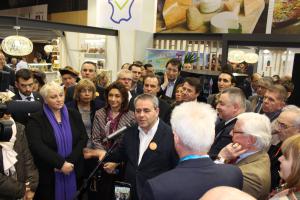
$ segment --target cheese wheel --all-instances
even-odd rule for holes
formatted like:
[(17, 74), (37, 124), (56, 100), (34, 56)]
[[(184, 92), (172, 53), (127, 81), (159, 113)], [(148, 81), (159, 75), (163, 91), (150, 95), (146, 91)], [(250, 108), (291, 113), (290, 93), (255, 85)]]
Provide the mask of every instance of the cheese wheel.
[(222, 12), (217, 14), (211, 18), (211, 32), (214, 33), (228, 33), (228, 29), (238, 29), (239, 27), (238, 16), (231, 12)]
[(200, 3), (200, 11), (203, 13), (209, 13), (217, 11), (220, 8), (221, 4), (221, 0), (201, 0)]

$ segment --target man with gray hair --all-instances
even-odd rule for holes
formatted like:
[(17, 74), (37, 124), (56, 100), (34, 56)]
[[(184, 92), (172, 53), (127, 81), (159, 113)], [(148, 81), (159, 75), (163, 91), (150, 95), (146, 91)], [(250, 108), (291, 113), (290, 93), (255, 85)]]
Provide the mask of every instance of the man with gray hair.
[(223, 148), (219, 154), (219, 158), (224, 161), (233, 164), (237, 166), (242, 170), (243, 176), (243, 191), (253, 196), (259, 200), (265, 200), (268, 195), (270, 188), (271, 184), (270, 165), (270, 160), (268, 155), (266, 151), (269, 147), (271, 139), (271, 127), (270, 120), (264, 115), (259, 114), (255, 113), (242, 113), (237, 117), (237, 121), (232, 131), (233, 138), (232, 139), (233, 143), (228, 144), (227, 146)]
[(275, 189), (279, 186), (280, 182), (280, 177), (278, 172), (280, 168), (280, 163), (278, 159), (282, 154), (281, 149), (280, 149), (283, 141), (292, 136), (298, 134), (300, 134), (300, 110), (297, 106), (289, 105), (290, 106), (286, 106), (278, 117), (272, 124), (272, 140), (271, 145), (268, 151), (269, 156), (271, 161), (271, 189)]
[[(273, 79), (270, 77), (263, 77), (258, 79), (257, 78), (255, 86), (256, 88), (256, 94), (252, 96), (249, 97), (249, 101), (251, 102), (252, 111), (258, 113), (261, 111), (264, 97), (265, 92), (266, 94), (267, 89), (273, 85)], [(251, 78), (251, 83), (252, 81), (252, 76)]]
[[(134, 91), (131, 91), (132, 84), (133, 78), (133, 74), (130, 70), (126, 69), (123, 69), (119, 71), (117, 75), (117, 80), (115, 81), (122, 83), (127, 90), (128, 92), (128, 102), (133, 101), (133, 99), (134, 99), (136, 95)], [(133, 98), (131, 101), (132, 96)]]
[(125, 181), (130, 183), (132, 187), (131, 200), (141, 199), (142, 193), (142, 189), (146, 180), (154, 177), (175, 167), (178, 161), (178, 157), (174, 148), (174, 144), (172, 130), (168, 125), (158, 118), (159, 113), (158, 100), (155, 96), (148, 94), (141, 94), (135, 98), (134, 102), (135, 108), (135, 117), (137, 124), (126, 130), (119, 146), (108, 159), (109, 162), (104, 165), (104, 169), (109, 173), (113, 172), (116, 165), (110, 162), (118, 163), (122, 162), (126, 162)]
[(275, 85), (269, 87), (266, 91), (264, 95), (264, 99), (263, 101), (261, 113), (265, 114), (270, 120), (271, 122), (279, 116), (281, 112), (285, 105), (288, 95), (287, 91), (283, 86), (279, 84), (275, 84)]
[(175, 148), (180, 158), (180, 161), (176, 168), (147, 181), (143, 194), (143, 199), (148, 200), (161, 200), (170, 199), (174, 200), (185, 199), (198, 199), (208, 190), (217, 186), (229, 186), (241, 189), (242, 187), (242, 176), (241, 172), (237, 167), (229, 165), (219, 165), (214, 163), (209, 157), (207, 153), (214, 139), (214, 126), (216, 119), (216, 112), (210, 105), (202, 103), (192, 102), (185, 102), (175, 108), (172, 114), (171, 121), (174, 137)]

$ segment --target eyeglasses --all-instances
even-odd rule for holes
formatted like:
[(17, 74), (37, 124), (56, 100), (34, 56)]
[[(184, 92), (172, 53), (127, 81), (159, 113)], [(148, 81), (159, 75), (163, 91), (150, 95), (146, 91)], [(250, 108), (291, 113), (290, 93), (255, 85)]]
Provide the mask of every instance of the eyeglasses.
[(238, 131), (232, 130), (232, 135), (239, 134), (246, 134), (242, 131)]
[(275, 125), (279, 128), (283, 130), (293, 127), (296, 127), (294, 125), (288, 126), (287, 124), (283, 123), (278, 120), (276, 120), (275, 123)]

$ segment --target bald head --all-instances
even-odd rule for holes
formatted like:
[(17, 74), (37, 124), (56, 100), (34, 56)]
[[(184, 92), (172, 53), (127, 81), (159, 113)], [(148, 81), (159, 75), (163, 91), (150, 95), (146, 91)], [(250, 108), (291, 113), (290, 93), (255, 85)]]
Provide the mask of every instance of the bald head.
[(219, 200), (221, 196), (222, 198), (220, 199), (225, 200), (256, 200), (255, 198), (248, 194), (242, 191), (232, 187), (224, 186), (220, 186), (211, 189), (204, 194), (200, 199), (201, 200)]

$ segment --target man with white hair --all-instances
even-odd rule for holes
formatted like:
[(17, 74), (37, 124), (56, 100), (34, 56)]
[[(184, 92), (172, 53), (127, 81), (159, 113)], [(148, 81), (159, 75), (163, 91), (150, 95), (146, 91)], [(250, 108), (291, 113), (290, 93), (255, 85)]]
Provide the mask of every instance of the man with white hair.
[(268, 195), (270, 188), (271, 183), (270, 166), (270, 160), (268, 155), (266, 151), (269, 147), (271, 139), (271, 127), (270, 120), (264, 115), (256, 113), (242, 113), (237, 117), (237, 121), (232, 131), (232, 139), (233, 143), (228, 144), (227, 146), (223, 148), (219, 154), (220, 159), (231, 160), (228, 162), (237, 166), (242, 170), (243, 176), (243, 191), (253, 196), (259, 200), (265, 200)]
[(144, 194), (143, 199), (160, 200), (170, 199), (174, 200), (185, 199), (198, 199), (208, 190), (214, 187), (224, 185), (234, 187), (241, 189), (242, 185), (242, 176), (241, 172), (237, 167), (229, 165), (219, 165), (214, 163), (209, 157), (207, 153), (214, 139), (214, 126), (217, 115), (214, 109), (208, 104), (193, 102), (185, 102), (175, 108), (172, 114), (171, 121), (174, 137), (175, 148), (180, 158), (180, 161), (176, 168), (147, 181), (143, 193)]

